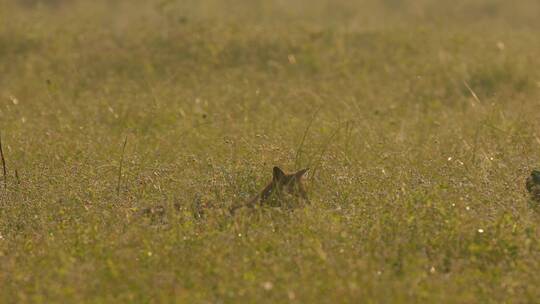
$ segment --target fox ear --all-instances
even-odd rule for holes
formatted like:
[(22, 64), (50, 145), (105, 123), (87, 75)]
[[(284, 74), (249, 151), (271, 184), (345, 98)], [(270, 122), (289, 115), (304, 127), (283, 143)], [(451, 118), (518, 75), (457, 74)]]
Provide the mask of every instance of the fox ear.
[(285, 173), (277, 166), (273, 168), (273, 180), (277, 181), (281, 180), (285, 178)]
[(297, 179), (299, 179), (303, 177), (305, 173), (309, 170), (309, 168), (305, 168), (305, 169), (300, 170), (294, 174)]

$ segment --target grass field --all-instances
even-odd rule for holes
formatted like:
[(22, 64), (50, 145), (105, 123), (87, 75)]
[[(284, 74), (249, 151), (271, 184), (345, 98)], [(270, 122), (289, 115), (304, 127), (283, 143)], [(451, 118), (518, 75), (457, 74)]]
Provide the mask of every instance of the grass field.
[[(0, 299), (2, 303), (458, 303), (534, 303), (540, 298), (540, 216), (530, 207), (523, 181), (540, 160), (540, 3), (535, 0), (378, 1), (314, 0), (186, 0), (74, 1), (0, 0), (0, 131), (7, 168), (7, 180), (0, 175)], [(231, 217), (227, 208), (256, 194), (271, 178), (275, 164), (289, 172), (310, 166), (307, 188), (312, 205), (290, 212), (274, 208), (243, 210)], [(162, 205), (167, 210), (163, 219), (140, 216), (141, 209)]]

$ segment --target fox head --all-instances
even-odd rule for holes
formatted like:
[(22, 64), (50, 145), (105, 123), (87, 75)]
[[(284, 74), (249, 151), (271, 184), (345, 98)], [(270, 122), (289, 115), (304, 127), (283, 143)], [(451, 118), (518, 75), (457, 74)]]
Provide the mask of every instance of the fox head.
[(294, 199), (295, 201), (302, 200), (309, 203), (306, 191), (303, 184), (303, 176), (309, 169), (303, 169), (291, 174), (286, 174), (278, 167), (273, 167), (273, 177), (272, 181), (263, 191), (260, 198), (261, 202), (269, 202), (273, 205), (281, 205), (285, 200), (290, 204)]

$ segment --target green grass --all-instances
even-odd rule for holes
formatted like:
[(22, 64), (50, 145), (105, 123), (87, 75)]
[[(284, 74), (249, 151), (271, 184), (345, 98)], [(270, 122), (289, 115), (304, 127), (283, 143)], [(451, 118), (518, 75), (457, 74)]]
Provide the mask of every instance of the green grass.
[[(520, 303), (535, 302), (540, 296), (540, 215), (529, 207), (524, 182), (531, 169), (540, 164), (540, 25), (538, 1), (468, 0), (450, 1), (359, 1), (331, 0), (257, 1), (245, 0), (153, 1), (20, 1), (0, 0), (0, 132), (8, 168), (7, 188), (0, 188), (0, 303), (104, 303), (275, 303)], [(229, 215), (227, 208), (256, 194), (270, 179), (275, 164), (289, 171), (311, 166), (307, 187), (313, 205), (290, 212), (269, 208)], [(159, 205), (167, 207), (166, 219), (158, 220), (138, 216), (140, 209)], [(127, 138), (120, 190), (116, 189), (124, 139)]]

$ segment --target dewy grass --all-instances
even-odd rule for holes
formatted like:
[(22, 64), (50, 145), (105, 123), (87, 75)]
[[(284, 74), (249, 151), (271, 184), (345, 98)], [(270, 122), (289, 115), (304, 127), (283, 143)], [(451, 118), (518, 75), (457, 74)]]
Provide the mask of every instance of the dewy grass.
[[(539, 4), (532, 0), (515, 2), (474, 0), (446, 2), (292, 0), (288, 1), (60, 1), (0, 1), (0, 124), (7, 182), (0, 192), (0, 302), (239, 303), (419, 303), (534, 303), (540, 296), (540, 216), (524, 185), (532, 170), (540, 166), (540, 71)], [(266, 205), (230, 215), (229, 208), (249, 201), (265, 187), (275, 166), (291, 173), (310, 166), (304, 184), (310, 204), (290, 210)]]

